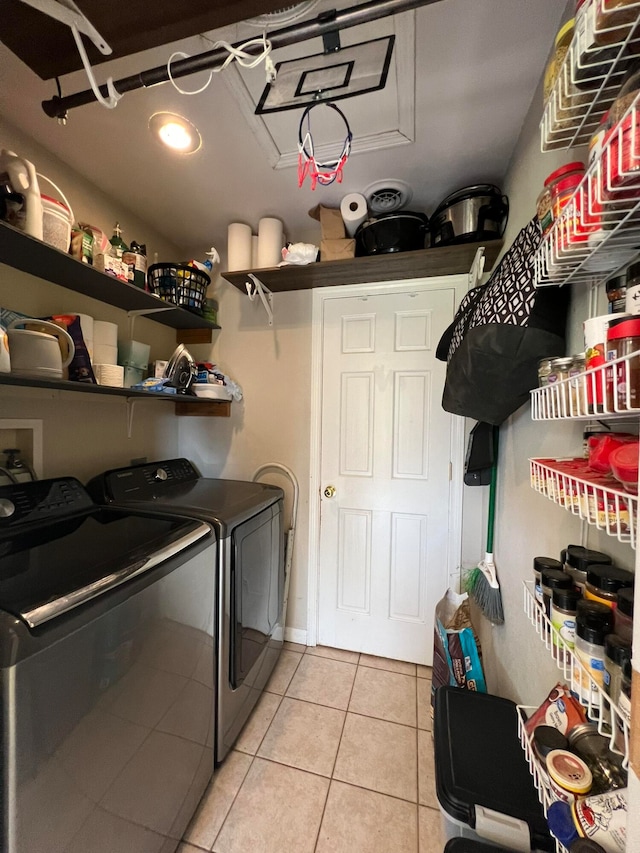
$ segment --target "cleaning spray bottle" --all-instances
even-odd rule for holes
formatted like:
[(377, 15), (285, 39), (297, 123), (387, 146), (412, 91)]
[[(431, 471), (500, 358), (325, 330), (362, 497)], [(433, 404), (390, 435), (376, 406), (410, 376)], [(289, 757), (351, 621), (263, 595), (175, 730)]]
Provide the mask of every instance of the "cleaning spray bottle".
[(24, 199), (23, 209), (16, 223), (25, 232), (38, 239), (43, 240), (43, 213), (39, 186), (34, 165), (29, 161), (20, 157), (16, 153), (2, 148), (0, 152), (0, 183), (7, 183), (14, 193), (22, 195)]

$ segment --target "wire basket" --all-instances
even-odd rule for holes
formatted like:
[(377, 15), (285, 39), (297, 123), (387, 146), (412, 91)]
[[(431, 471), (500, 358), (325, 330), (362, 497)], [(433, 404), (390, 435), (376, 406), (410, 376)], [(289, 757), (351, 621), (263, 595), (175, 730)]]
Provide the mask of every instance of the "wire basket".
[(148, 271), (147, 279), (149, 291), (164, 300), (197, 313), (202, 314), (207, 289), (210, 283), (210, 276), (194, 267), (184, 264), (159, 263), (151, 266)]

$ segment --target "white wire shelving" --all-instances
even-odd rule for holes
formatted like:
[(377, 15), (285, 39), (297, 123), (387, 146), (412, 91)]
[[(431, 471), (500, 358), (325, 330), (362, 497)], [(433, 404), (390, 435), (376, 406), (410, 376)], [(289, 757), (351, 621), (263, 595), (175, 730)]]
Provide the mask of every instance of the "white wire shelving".
[(555, 503), (621, 542), (636, 548), (638, 496), (628, 493), (616, 486), (617, 481), (589, 472), (584, 459), (530, 459), (531, 486), (534, 490), (550, 499)]
[[(524, 609), (526, 615), (561, 672), (565, 681), (584, 708), (588, 718), (597, 725), (599, 733), (608, 738), (611, 751), (622, 756), (622, 766), (627, 770), (629, 763), (629, 719), (598, 684), (593, 681), (589, 672), (566, 644), (563, 638), (553, 625), (535, 597), (533, 582), (524, 581)], [(557, 798), (553, 792), (548, 775), (535, 753), (530, 734), (525, 727), (526, 721), (536, 709), (533, 707), (518, 705), (518, 727), (520, 740), (541, 803), (546, 814), (549, 807)], [(556, 841), (557, 853), (567, 853), (565, 846)]]
[[(587, 144), (618, 93), (624, 75), (628, 68), (630, 57), (640, 53), (640, 1), (625, 4), (624, 10), (614, 8), (612, 0), (592, 0), (578, 16), (571, 45), (557, 73), (554, 85), (545, 106), (540, 126), (542, 151), (568, 149), (575, 146)], [(621, 12), (632, 17), (635, 11), (636, 20), (628, 23), (620, 23)]]
[(640, 414), (640, 349), (625, 356), (609, 361), (602, 365), (574, 376), (534, 389), (530, 392), (532, 419), (541, 421), (558, 420), (626, 419)]

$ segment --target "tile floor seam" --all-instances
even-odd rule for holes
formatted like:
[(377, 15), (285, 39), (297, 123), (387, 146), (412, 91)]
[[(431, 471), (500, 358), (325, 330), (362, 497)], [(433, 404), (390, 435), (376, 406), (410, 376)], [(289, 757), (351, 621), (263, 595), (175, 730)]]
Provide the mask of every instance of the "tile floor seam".
[(366, 668), (371, 669), (382, 672), (390, 672), (395, 674), (404, 675), (408, 677), (418, 677), (411, 673), (402, 672), (398, 670), (388, 669), (384, 667), (377, 666), (373, 666), (366, 663), (360, 663), (359, 661), (358, 665)]
[[(251, 756), (251, 760), (243, 779), (234, 796), (216, 835), (215, 836), (207, 853), (212, 853), (216, 843), (224, 827), (239, 794), (243, 787), (250, 772), (256, 757), (255, 755)], [(231, 753), (230, 751), (226, 757), (228, 757)]]
[(333, 778), (329, 781), (349, 786), (370, 793), (376, 794), (383, 797), (387, 797), (413, 806), (429, 808), (433, 811), (437, 811), (432, 807), (420, 804), (418, 800), (411, 800), (397, 795), (371, 788), (367, 788), (350, 781), (346, 781), (342, 779)]
[[(329, 784), (321, 817), (316, 836), (314, 847), (314, 853), (317, 849), (319, 843), (322, 826), (326, 812), (326, 808), (332, 783), (333, 783), (336, 764), (341, 745), (347, 718), (349, 705), (353, 694), (359, 663), (357, 663), (345, 712), (339, 739), (329, 779)], [(361, 658), (359, 654), (358, 661)]]

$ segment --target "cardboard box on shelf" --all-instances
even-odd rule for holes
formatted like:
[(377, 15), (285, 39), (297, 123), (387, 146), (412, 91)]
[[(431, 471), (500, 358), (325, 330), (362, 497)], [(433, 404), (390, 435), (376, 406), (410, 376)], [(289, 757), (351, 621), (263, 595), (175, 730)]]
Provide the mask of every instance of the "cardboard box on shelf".
[(321, 234), (322, 240), (337, 240), (345, 238), (345, 228), (343, 219), (339, 208), (331, 208), (320, 204), (309, 211), (309, 216), (319, 221), (321, 225)]
[(341, 239), (322, 239), (320, 247), (320, 261), (349, 259), (355, 257), (355, 239), (349, 238), (343, 238)]

